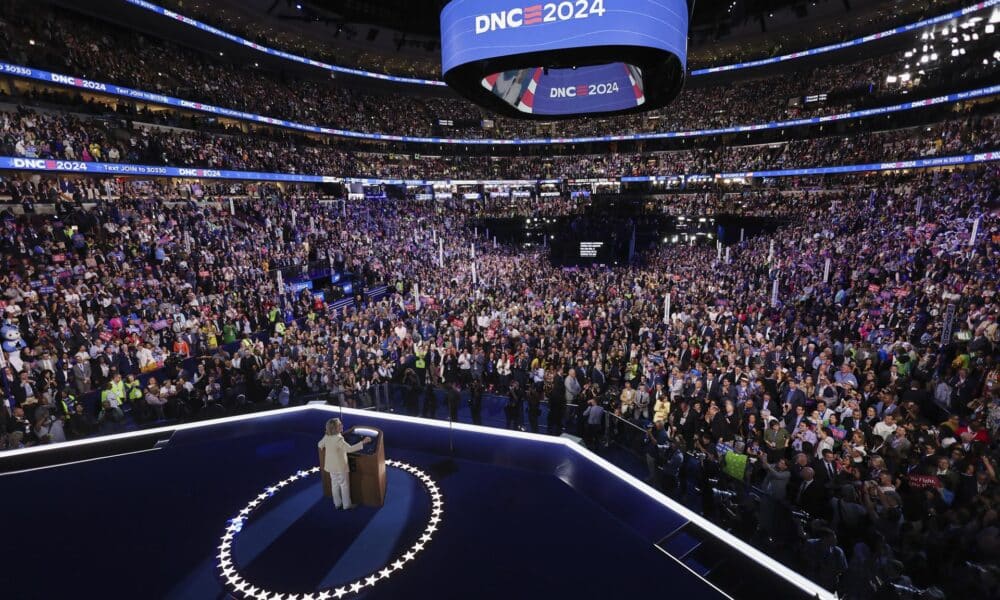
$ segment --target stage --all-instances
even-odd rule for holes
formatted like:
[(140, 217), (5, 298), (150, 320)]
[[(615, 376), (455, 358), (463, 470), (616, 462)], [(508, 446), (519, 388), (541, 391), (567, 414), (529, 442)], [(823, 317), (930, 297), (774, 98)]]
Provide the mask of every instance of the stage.
[[(309, 407), (126, 435), (112, 441), (80, 443), (58, 452), (42, 449), (0, 455), (7, 539), (5, 594), (18, 599), (99, 596), (107, 598), (328, 598), (615, 598), (643, 596), (698, 598), (757, 597), (753, 589), (742, 593), (718, 589), (678, 547), (691, 526), (691, 516), (664, 503), (655, 492), (564, 439), (320, 406)], [(322, 493), (316, 466), (316, 445), (330, 416), (342, 416), (345, 426), (372, 425), (385, 431), (388, 484), (385, 507), (337, 511)], [(739, 552), (726, 568), (746, 570), (736, 578), (773, 583), (761, 596), (807, 597), (807, 582), (795, 581)]]

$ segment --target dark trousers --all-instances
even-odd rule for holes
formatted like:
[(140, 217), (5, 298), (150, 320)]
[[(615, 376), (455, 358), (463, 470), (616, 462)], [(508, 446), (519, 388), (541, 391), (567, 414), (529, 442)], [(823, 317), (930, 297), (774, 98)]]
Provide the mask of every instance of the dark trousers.
[(603, 430), (603, 424), (599, 423), (593, 424), (588, 422), (585, 429), (585, 442), (588, 447), (595, 449), (600, 446), (600, 441)]
[(538, 432), (539, 412), (537, 409), (528, 409), (528, 418), (530, 431), (536, 433)]

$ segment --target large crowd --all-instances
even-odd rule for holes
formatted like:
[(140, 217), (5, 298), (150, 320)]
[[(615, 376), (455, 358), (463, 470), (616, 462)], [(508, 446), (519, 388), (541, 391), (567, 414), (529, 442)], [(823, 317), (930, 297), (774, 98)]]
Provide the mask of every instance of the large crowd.
[[(690, 87), (668, 108), (639, 115), (541, 124), (487, 115), (477, 107), (453, 96), (397, 95), (346, 88), (327, 78), (295, 78), (291, 73), (273, 73), (249, 64), (235, 64), (220, 57), (196, 52), (128, 30), (34, 5), (28, 10), (27, 0), (7, 0), (9, 10), (0, 32), (0, 47), (12, 62), (210, 104), (303, 123), (372, 133), (477, 138), (556, 137), (697, 129), (757, 123), (842, 112), (854, 107), (873, 107), (912, 99), (923, 90), (963, 91), (995, 71), (999, 63), (991, 55), (990, 35), (966, 45), (971, 52), (953, 57), (943, 48), (937, 61), (918, 65), (919, 56), (909, 56), (904, 52), (842, 65), (827, 65), (802, 72), (701, 87)], [(804, 103), (805, 96), (827, 94), (824, 101)], [(886, 77), (909, 72), (906, 82)], [(441, 118), (453, 122), (455, 126), (441, 127)], [(980, 63), (980, 55), (988, 57), (985, 65)], [(482, 126), (485, 119), (493, 126)]]
[[(569, 405), (598, 406), (649, 431), (652, 477), (664, 443), (713, 458), (721, 452), (758, 458), (767, 491), (825, 522), (817, 537), (842, 549), (802, 568), (851, 597), (868, 597), (862, 582), (891, 579), (922, 585), (947, 579), (964, 561), (997, 558), (995, 442), (1000, 424), (997, 305), (998, 169), (859, 180), (802, 208), (779, 231), (734, 245), (730, 261), (719, 260), (715, 247), (668, 245), (626, 268), (566, 270), (550, 266), (542, 251), (480, 245), (473, 284), (469, 246), (478, 238), (462, 224), (473, 214), (466, 203), (421, 201), (322, 203), (313, 196), (267, 190), (233, 204), (165, 203), (154, 195), (112, 197), (85, 211), (60, 187), (50, 193), (64, 206), (57, 221), (7, 215), (2, 226), (5, 362), (0, 381), (7, 399), (2, 414), (8, 448), (120, 429), (125, 421), (176, 418), (210, 405), (231, 406), (270, 394), (281, 405), (311, 393), (330, 393), (337, 402), (367, 404), (383, 382), (399, 383), (419, 392), (405, 402), (419, 404), (421, 385), (445, 383), (509, 394), (517, 422), (537, 423), (538, 405), (547, 400), (550, 432), (562, 428)], [(328, 262), (368, 283), (389, 283), (391, 297), (329, 313), (313, 298), (276, 290), (275, 271)], [(956, 307), (952, 334), (942, 342), (942, 325), (950, 304)], [(672, 296), (671, 316), (664, 320), (662, 297)], [(437, 238), (443, 242), (445, 268), (439, 268)], [(829, 281), (821, 280), (826, 257), (831, 261)], [(771, 298), (773, 280), (780, 282), (776, 304)], [(179, 360), (201, 359), (182, 370)], [(977, 239), (968, 242), (977, 218)]]
[[(748, 10), (740, 17), (730, 16), (730, 23), (715, 21), (711, 27), (702, 26), (691, 32), (688, 51), (689, 65), (700, 67), (743, 61), (750, 58), (772, 56), (854, 38), (859, 34), (858, 27), (866, 28), (865, 34), (939, 15), (963, 6), (962, 0), (939, 0), (929, 3), (894, 4), (865, 7), (868, 11), (852, 18), (849, 5), (844, 19), (832, 19), (826, 26), (803, 37), (801, 29), (794, 27), (777, 31), (765, 30), (759, 36), (739, 36), (734, 40), (719, 40), (721, 34), (730, 27), (758, 26), (757, 21), (763, 21), (763, 14)], [(381, 73), (438, 79), (440, 66), (436, 58), (427, 58), (411, 52), (389, 53), (350, 47), (328, 39), (325, 31), (319, 36), (304, 36), (273, 27), (273, 15), (260, 19), (247, 19), (240, 12), (232, 13), (224, 7), (213, 7), (209, 10), (178, 0), (163, 0), (158, 4), (261, 44), (344, 66), (351, 66)]]
[[(218, 134), (149, 125), (118, 119), (103, 119), (19, 108), (13, 112), (0, 112), (0, 153), (7, 156), (103, 162), (322, 175), (418, 179), (575, 178), (700, 174), (892, 161), (992, 150), (998, 148), (998, 130), (993, 116), (979, 114), (925, 127), (860, 133), (846, 138), (838, 135), (763, 145), (725, 146), (663, 152), (509, 157), (460, 155), (425, 156), (351, 151), (323, 140), (272, 132)], [(959, 106), (954, 117), (963, 114)]]
[[(730, 245), (665, 243), (644, 249), (625, 266), (554, 267), (544, 247), (488, 243), (481, 219), (579, 215), (600, 203), (568, 190), (503, 197), (358, 199), (344, 187), (120, 179), (16, 173), (1, 179), (0, 240), (0, 450), (53, 443), (165, 422), (299, 403), (318, 396), (348, 406), (397, 406), (412, 414), (437, 415), (437, 392), (445, 388), (452, 418), (464, 401), (478, 423), (485, 391), (503, 398), (508, 426), (558, 434), (568, 427), (597, 452), (632, 450), (654, 486), (676, 493), (691, 481), (676, 461), (697, 463), (699, 488), (754, 485), (762, 498), (752, 514), (754, 541), (828, 588), (851, 600), (937, 594), (987, 598), (1000, 594), (1000, 442), (1000, 168), (995, 163), (962, 168), (741, 183), (737, 189), (715, 181), (702, 190), (662, 190), (646, 198), (650, 212), (676, 216), (769, 217), (781, 223)], [(496, 157), (411, 155), (362, 152), (322, 139), (274, 132), (169, 127), (139, 119), (9, 105), (0, 110), (0, 154), (6, 156), (392, 178), (575, 178), (704, 173), (872, 162), (995, 150), (999, 139), (991, 104), (960, 104), (946, 119), (931, 125), (756, 145), (594, 155)], [(42, 9), (9, 18), (0, 29), (0, 45), (19, 60), (93, 77), (202, 100), (240, 102), (246, 110), (373, 131), (422, 132), (438, 112), (479, 119), (453, 100), (413, 100), (413, 111), (315, 82), (280, 80), (250, 67), (242, 69), (131, 33)], [(696, 109), (718, 94), (740, 119), (780, 118), (788, 107), (766, 105), (774, 94), (803, 94), (818, 80), (815, 72), (693, 92), (678, 103), (677, 124), (734, 122)], [(823, 81), (844, 90), (881, 76), (884, 58), (824, 72)], [(345, 303), (299, 290), (288, 282), (344, 276), (355, 284)], [(644, 128), (639, 117), (610, 125)], [(801, 531), (789, 537), (788, 525), (801, 516)]]

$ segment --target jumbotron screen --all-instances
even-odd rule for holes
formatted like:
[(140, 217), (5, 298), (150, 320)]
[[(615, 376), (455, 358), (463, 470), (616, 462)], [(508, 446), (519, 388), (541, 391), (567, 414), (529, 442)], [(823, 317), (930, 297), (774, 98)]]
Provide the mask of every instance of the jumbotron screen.
[(508, 0), (452, 0), (441, 12), (442, 68), (446, 80), (464, 94), (476, 97), (500, 111), (526, 117), (563, 117), (641, 110), (647, 103), (663, 105), (679, 92), (686, 60), (688, 9), (686, 0), (567, 0), (519, 6)]

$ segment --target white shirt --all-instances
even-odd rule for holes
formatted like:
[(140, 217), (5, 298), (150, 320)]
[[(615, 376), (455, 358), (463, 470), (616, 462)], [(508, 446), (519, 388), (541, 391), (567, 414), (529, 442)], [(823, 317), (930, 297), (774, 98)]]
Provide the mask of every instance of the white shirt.
[(883, 421), (879, 421), (873, 428), (873, 434), (886, 439), (893, 434), (897, 427), (895, 424), (889, 425)]
[(357, 452), (363, 448), (363, 442), (352, 445), (348, 444), (341, 434), (325, 435), (318, 443), (318, 447), (325, 450), (324, 469), (330, 473), (345, 473), (349, 472), (349, 465), (347, 455), (350, 452)]

